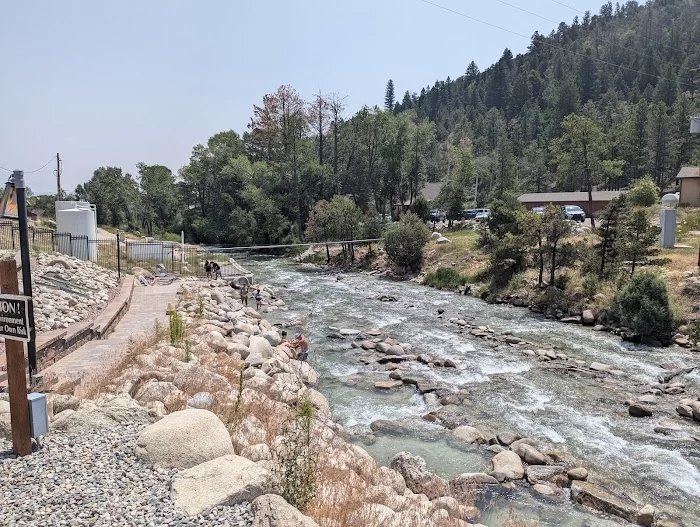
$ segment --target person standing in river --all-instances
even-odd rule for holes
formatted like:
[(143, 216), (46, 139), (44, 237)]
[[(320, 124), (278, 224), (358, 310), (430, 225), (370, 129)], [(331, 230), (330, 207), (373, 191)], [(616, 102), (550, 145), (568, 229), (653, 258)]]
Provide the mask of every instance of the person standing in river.
[(216, 262), (212, 262), (211, 264), (213, 273), (214, 273), (214, 280), (216, 280), (223, 277), (222, 276), (222, 275), (220, 266)]
[(248, 305), (248, 298), (249, 294), (248, 289), (248, 285), (244, 283), (241, 287), (240, 292), (240, 299), (242, 304), (247, 307)]
[(261, 289), (257, 289), (255, 294), (256, 306), (256, 310), (260, 311), (262, 304), (262, 294), (260, 290)]
[(207, 279), (211, 279), (212, 265), (208, 260), (205, 260), (204, 267), (205, 272), (207, 277)]

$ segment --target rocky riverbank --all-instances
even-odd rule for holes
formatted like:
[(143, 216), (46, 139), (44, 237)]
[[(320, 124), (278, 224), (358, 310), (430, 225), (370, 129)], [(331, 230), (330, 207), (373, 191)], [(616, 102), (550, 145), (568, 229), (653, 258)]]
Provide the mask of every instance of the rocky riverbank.
[[(186, 325), (185, 336), (181, 343), (171, 343), (163, 330), (134, 345), (128, 358), (100, 384), (80, 387), (85, 398), (56, 393), (49, 395), (53, 429), (42, 451), (22, 460), (3, 455), (2, 517), (15, 522), (27, 517), (29, 497), (40, 495), (51, 504), (34, 501), (50, 525), (79, 524), (210, 525), (252, 525), (256, 527), (381, 526), (467, 527), (479, 516), (467, 493), (439, 485), (433, 490), (420, 477), (420, 462), (402, 453), (394, 468), (379, 466), (365, 451), (347, 440), (347, 433), (333, 421), (326, 398), (313, 388), (319, 377), (308, 363), (296, 361), (277, 330), (254, 309), (242, 307), (233, 288), (191, 282), (183, 284), (181, 300), (176, 308)], [(315, 407), (311, 429), (302, 458), (313, 458), (315, 497), (306, 505), (305, 516), (279, 496), (286, 484), (281, 464), (290, 468), (289, 447), (296, 453), (298, 414), (310, 402)], [(268, 287), (265, 291), (265, 306), (284, 307)], [(13, 482), (22, 474), (24, 479), (21, 489)], [(69, 464), (86, 466), (78, 470), (68, 470)], [(293, 458), (293, 466), (300, 468), (301, 458)], [(111, 506), (99, 508), (106, 496)], [(52, 467), (38, 472), (37, 466)], [(143, 484), (131, 485), (142, 477)]]
[[(350, 386), (382, 390), (413, 389), (422, 397), (429, 411), (420, 420), (406, 419), (374, 421), (371, 425), (372, 434), (359, 433), (358, 440), (371, 445), (377, 438), (388, 435), (407, 436), (419, 429), (433, 440), (446, 440), (459, 448), (473, 448), (478, 444), (493, 457), (484, 472), (465, 473), (447, 480), (429, 472), (421, 459), (406, 453), (398, 454), (390, 464), (401, 473), (409, 487), (426, 485), (422, 492), (436, 496), (448, 489), (452, 494), (468, 487), (480, 493), (492, 486), (518, 486), (548, 500), (570, 500), (605, 514), (641, 525), (675, 526), (680, 524), (663, 511), (663, 504), (637, 503), (625, 489), (595, 477), (588, 481), (587, 460), (575, 460), (561, 445), (553, 446), (541, 438), (525, 437), (511, 430), (493, 430), (489, 421), (479, 421), (471, 411), (471, 398), (481, 396), (466, 387), (454, 384), (449, 380), (462, 369), (458, 362), (429, 355), (376, 329), (365, 330), (329, 328), (328, 338), (335, 342), (334, 347), (355, 349), (354, 357), (359, 363), (372, 366), (370, 372), (343, 377), (341, 381)], [(690, 367), (661, 374), (656, 384), (645, 386), (632, 382), (627, 373), (600, 362), (588, 363), (566, 355), (554, 346), (525, 340), (508, 332), (500, 333), (462, 317), (445, 318), (442, 308), (436, 316), (465, 338), (481, 340), (500, 352), (529, 358), (541, 367), (558, 374), (575, 375), (603, 385), (609, 397), (618, 397), (620, 406), (626, 404), (630, 419), (657, 416), (663, 417), (654, 428), (655, 432), (678, 441), (700, 441), (700, 429), (688, 422), (700, 406), (700, 396), (686, 394), (684, 384), (678, 380), (694, 370)], [(426, 429), (426, 422), (440, 425), (439, 429)], [(630, 397), (636, 391), (639, 395)]]

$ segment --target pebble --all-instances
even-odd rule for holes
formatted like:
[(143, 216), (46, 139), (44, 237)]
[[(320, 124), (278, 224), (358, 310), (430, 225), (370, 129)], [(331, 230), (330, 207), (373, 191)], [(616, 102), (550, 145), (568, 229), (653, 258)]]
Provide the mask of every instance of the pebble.
[(248, 527), (252, 525), (252, 514), (248, 503), (231, 506), (221, 506), (201, 515), (190, 517), (176, 511), (170, 497), (170, 485), (172, 477), (177, 471), (148, 466), (137, 459), (133, 452), (133, 446), (143, 425), (126, 425), (102, 430), (95, 430), (89, 434), (67, 433), (56, 430), (48, 434), (43, 448), (24, 458), (16, 458), (11, 452), (11, 443), (0, 438), (0, 521), (0, 525), (44, 526), (85, 525), (104, 527), (111, 526), (165, 526), (193, 527), (201, 525), (223, 527)]

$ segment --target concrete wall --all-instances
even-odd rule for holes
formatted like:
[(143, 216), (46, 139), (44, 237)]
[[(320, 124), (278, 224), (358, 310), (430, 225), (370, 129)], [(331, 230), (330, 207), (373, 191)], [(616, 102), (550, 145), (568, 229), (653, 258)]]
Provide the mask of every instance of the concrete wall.
[(679, 204), (695, 207), (700, 207), (700, 178), (688, 178), (686, 179), (680, 179), (680, 199)]

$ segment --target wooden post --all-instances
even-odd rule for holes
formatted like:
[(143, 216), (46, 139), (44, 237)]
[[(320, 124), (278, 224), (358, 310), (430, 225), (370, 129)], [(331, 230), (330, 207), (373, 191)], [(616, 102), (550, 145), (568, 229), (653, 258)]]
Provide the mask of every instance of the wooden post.
[[(13, 340), (6, 338), (5, 342), (8, 384), (10, 404), (13, 449), (16, 455), (23, 456), (31, 454), (32, 448), (30, 433), (29, 411), (27, 393), (27, 378), (26, 374), (27, 368), (24, 351), (24, 345), (21, 341)], [(5, 258), (0, 261), (0, 291), (5, 294), (19, 294), (16, 263), (14, 258)]]

